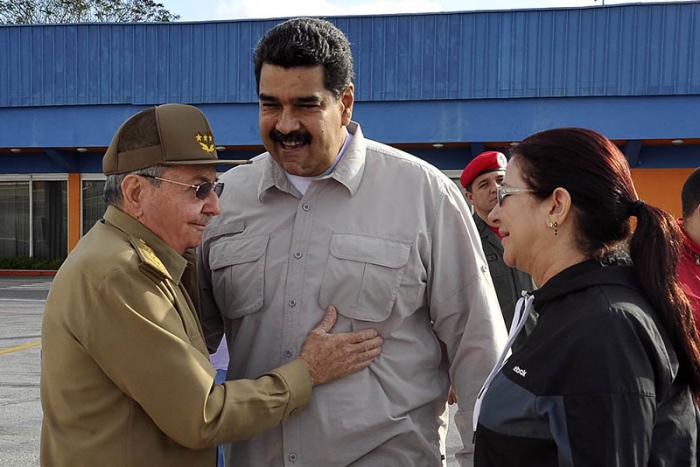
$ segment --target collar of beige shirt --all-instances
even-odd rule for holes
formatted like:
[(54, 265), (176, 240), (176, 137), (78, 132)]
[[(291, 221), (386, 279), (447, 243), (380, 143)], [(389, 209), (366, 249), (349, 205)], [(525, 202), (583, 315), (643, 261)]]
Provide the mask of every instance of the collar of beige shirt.
[[(352, 137), (346, 151), (333, 172), (327, 176), (337, 181), (347, 188), (351, 196), (354, 196), (361, 181), (365, 166), (366, 144), (359, 124), (351, 121), (347, 128)], [(281, 191), (289, 193), (295, 193), (284, 171), (269, 154), (265, 153), (254, 160), (258, 159), (265, 164), (264, 171), (258, 186), (258, 199), (261, 203), (266, 192), (274, 187)]]
[(103, 219), (109, 224), (120, 230), (132, 238), (142, 240), (152, 251), (165, 268), (165, 272), (169, 279), (178, 284), (187, 265), (188, 261), (169, 246), (157, 235), (137, 220), (114, 206), (108, 206)]

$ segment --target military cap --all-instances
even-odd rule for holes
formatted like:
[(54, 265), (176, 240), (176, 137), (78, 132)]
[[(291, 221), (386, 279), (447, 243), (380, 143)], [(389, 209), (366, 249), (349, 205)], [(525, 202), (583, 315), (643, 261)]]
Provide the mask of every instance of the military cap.
[[(124, 122), (115, 134), (110, 145), (103, 158), (103, 174), (108, 175), (126, 173), (158, 165), (199, 165), (229, 163), (235, 164), (247, 162), (223, 160), (218, 159), (213, 135), (209, 122), (203, 113), (196, 107), (183, 104), (165, 104), (144, 110), (132, 116)], [(151, 135), (153, 144), (135, 149), (120, 150), (120, 144), (126, 127), (137, 125), (136, 118), (148, 112), (155, 112), (155, 126), (152, 132), (157, 134)]]
[(505, 170), (507, 164), (507, 160), (504, 154), (496, 151), (487, 151), (479, 154), (466, 165), (461, 175), (460, 180), (461, 185), (466, 188), (480, 175), (488, 172)]

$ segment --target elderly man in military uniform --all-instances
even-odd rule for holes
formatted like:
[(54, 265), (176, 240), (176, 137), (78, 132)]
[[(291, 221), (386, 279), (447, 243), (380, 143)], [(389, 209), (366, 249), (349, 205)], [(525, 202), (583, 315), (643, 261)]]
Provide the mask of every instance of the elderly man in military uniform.
[(215, 466), (217, 443), (248, 438), (280, 423), (310, 403), (312, 387), (366, 367), (381, 351), (381, 339), (374, 330), (337, 334), (328, 333), (335, 322), (335, 309), (330, 305), (320, 325), (309, 334), (297, 359), (252, 379), (214, 384), (215, 372), (210, 363), (190, 291), (195, 289), (190, 249), (197, 246), (210, 219), (220, 213), (218, 196), (224, 187), (215, 180), (217, 159), (211, 127), (203, 114), (193, 106), (168, 104), (141, 111), (126, 121), (117, 132), (102, 162), (106, 176), (105, 197), (108, 207), (103, 219), (90, 230), (60, 268), (49, 294), (43, 323), (41, 393), (44, 416), (41, 441), (41, 464), (47, 466)]
[[(526, 273), (506, 265), (503, 260), (503, 247), (501, 241), (501, 236), (497, 225), (493, 225), (488, 219), (488, 215), (497, 203), (497, 190), (503, 181), (507, 162), (505, 155), (496, 151), (489, 151), (481, 153), (468, 163), (461, 174), (460, 181), (465, 190), (465, 196), (474, 209), (473, 218), (481, 239), (482, 247), (488, 263), (492, 279), (506, 326), (510, 327), (514, 314), (515, 305), (523, 290), (532, 291), (535, 287), (532, 278)], [(535, 324), (535, 315), (531, 316), (525, 324), (525, 331), (519, 335), (513, 347), (518, 348), (524, 341)]]

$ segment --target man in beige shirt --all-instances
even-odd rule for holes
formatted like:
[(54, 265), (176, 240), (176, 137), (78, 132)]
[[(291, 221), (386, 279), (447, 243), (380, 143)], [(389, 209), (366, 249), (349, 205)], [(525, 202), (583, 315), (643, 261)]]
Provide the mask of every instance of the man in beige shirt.
[(144, 466), (216, 466), (215, 444), (255, 436), (307, 407), (312, 387), (366, 367), (379, 354), (381, 341), (376, 331), (330, 334), (336, 314), (331, 308), (304, 342), (298, 358), (245, 379), (214, 385), (215, 371), (210, 364), (199, 321), (188, 291), (193, 284), (191, 248), (199, 245), (206, 224), (220, 212), (218, 196), (224, 187), (215, 181), (217, 160), (213, 135), (205, 116), (193, 106), (168, 104), (138, 112), (118, 130), (104, 158), (106, 214), (88, 233), (58, 271), (47, 300), (42, 330), (41, 400), (44, 415), (41, 440), (41, 464), (45, 466)]
[(505, 329), (478, 236), (466, 204), (458, 188), (438, 170), (413, 156), (364, 138), (360, 125), (351, 121), (354, 99), (352, 56), (347, 38), (328, 21), (307, 18), (287, 21), (267, 32), (255, 50), (255, 68), (258, 85), (260, 134), (268, 152), (255, 158), (252, 164), (233, 169), (223, 176), (227, 189), (222, 198), (222, 214), (209, 225), (202, 245), (200, 285), (205, 336), (210, 349), (215, 349), (225, 330), (230, 352), (229, 379), (250, 377), (291, 360), (301, 352), (303, 338), (331, 303), (338, 308), (337, 330), (347, 332), (376, 327), (384, 338), (383, 353), (369, 368), (317, 389), (307, 411), (260, 435), (228, 446), (228, 460), (235, 466), (371, 466), (424, 467), (441, 465), (439, 432), (450, 380), (454, 382), (460, 402), (457, 420), (466, 449), (460, 457), (464, 465), (470, 464), (472, 408), (476, 395), (506, 340)]

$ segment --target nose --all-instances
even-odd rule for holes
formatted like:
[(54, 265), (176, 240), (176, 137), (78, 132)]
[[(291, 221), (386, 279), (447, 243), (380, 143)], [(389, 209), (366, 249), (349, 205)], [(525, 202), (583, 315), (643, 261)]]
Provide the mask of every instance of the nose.
[(300, 129), (300, 125), (299, 120), (292, 109), (287, 108), (283, 108), (275, 125), (275, 129), (284, 134), (288, 134), (292, 132), (296, 131)]

